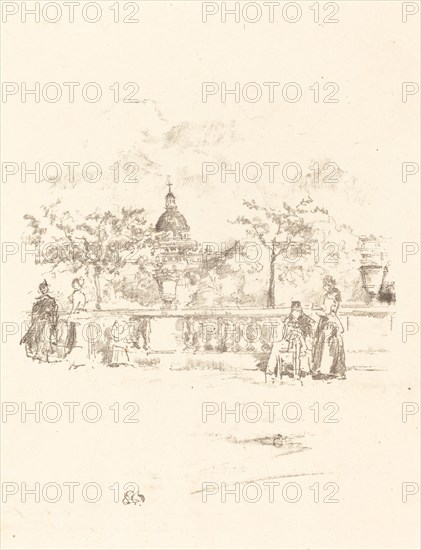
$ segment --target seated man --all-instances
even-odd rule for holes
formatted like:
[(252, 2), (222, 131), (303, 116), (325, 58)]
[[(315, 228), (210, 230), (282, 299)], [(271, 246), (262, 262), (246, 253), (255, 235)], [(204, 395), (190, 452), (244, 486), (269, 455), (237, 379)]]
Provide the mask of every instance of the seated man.
[(291, 304), (291, 310), (284, 323), (283, 340), (286, 340), (290, 345), (297, 341), (304, 352), (308, 350), (306, 338), (312, 334), (311, 319), (303, 313), (300, 301), (293, 301)]
[(302, 364), (302, 357), (308, 355), (309, 351), (306, 339), (312, 335), (312, 326), (313, 320), (303, 313), (300, 301), (293, 301), (291, 304), (291, 310), (289, 314), (285, 319), (282, 334), (282, 340), (273, 344), (266, 371), (266, 380), (269, 373), (273, 382), (276, 377), (286, 374), (295, 378), (300, 378), (303, 365)]

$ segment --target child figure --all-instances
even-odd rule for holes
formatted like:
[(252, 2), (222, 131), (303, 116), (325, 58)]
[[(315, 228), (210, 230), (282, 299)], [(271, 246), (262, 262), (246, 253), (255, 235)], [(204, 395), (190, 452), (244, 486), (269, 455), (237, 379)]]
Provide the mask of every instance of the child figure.
[(112, 353), (111, 358), (111, 362), (109, 366), (113, 367), (117, 367), (121, 365), (128, 365), (130, 362), (127, 345), (125, 342), (124, 333), (124, 326), (120, 325), (118, 321), (115, 321), (111, 329), (111, 334), (112, 342), (111, 351)]

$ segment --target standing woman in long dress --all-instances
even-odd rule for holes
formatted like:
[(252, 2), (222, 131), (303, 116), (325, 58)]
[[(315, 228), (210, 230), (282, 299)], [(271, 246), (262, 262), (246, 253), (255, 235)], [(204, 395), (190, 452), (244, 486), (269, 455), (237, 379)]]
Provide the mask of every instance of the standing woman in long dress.
[(325, 293), (322, 312), (316, 330), (313, 351), (313, 375), (315, 378), (332, 376), (342, 379), (346, 378), (345, 354), (344, 349), (343, 338), (344, 328), (337, 314), (341, 301), (341, 296), (340, 292), (336, 286), (336, 281), (332, 276), (328, 275), (323, 278), (323, 286)]
[(37, 298), (32, 308), (31, 323), (27, 332), (21, 340), (20, 344), (25, 344), (25, 347), (27, 356), (40, 361), (49, 361), (49, 357), (56, 351), (57, 343), (58, 306), (55, 299), (48, 294), (49, 290), (48, 284), (45, 280), (38, 286), (40, 294)]

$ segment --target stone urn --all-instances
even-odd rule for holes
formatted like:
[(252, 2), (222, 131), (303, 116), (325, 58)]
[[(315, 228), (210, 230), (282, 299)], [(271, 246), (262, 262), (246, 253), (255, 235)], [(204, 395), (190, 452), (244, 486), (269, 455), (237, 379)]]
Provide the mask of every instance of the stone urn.
[(380, 290), (382, 284), (383, 278), (383, 268), (381, 265), (371, 264), (360, 266), (360, 271), (362, 279), (363, 287), (366, 290), (370, 297), (372, 299), (377, 296)]
[(162, 268), (164, 269), (157, 270), (155, 274), (155, 279), (157, 282), (161, 299), (164, 304), (164, 308), (171, 309), (176, 298), (177, 292), (177, 286), (180, 276), (178, 272), (174, 269)]

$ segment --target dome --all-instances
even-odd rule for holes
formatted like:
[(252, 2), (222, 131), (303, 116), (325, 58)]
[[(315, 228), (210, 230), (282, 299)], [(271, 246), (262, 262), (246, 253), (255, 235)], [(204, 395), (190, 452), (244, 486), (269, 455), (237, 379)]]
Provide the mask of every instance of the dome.
[(172, 185), (170, 182), (168, 176), (168, 184), (169, 190), (165, 198), (165, 211), (159, 218), (155, 226), (155, 230), (158, 232), (172, 232), (174, 238), (178, 238), (187, 239), (190, 229), (184, 216), (179, 212), (176, 204), (175, 197), (171, 190)]
[(189, 227), (185, 218), (176, 208), (171, 209), (167, 209), (159, 218), (156, 224), (155, 228), (157, 232), (166, 232), (171, 231), (174, 236), (178, 236), (182, 234), (190, 231), (190, 227)]

